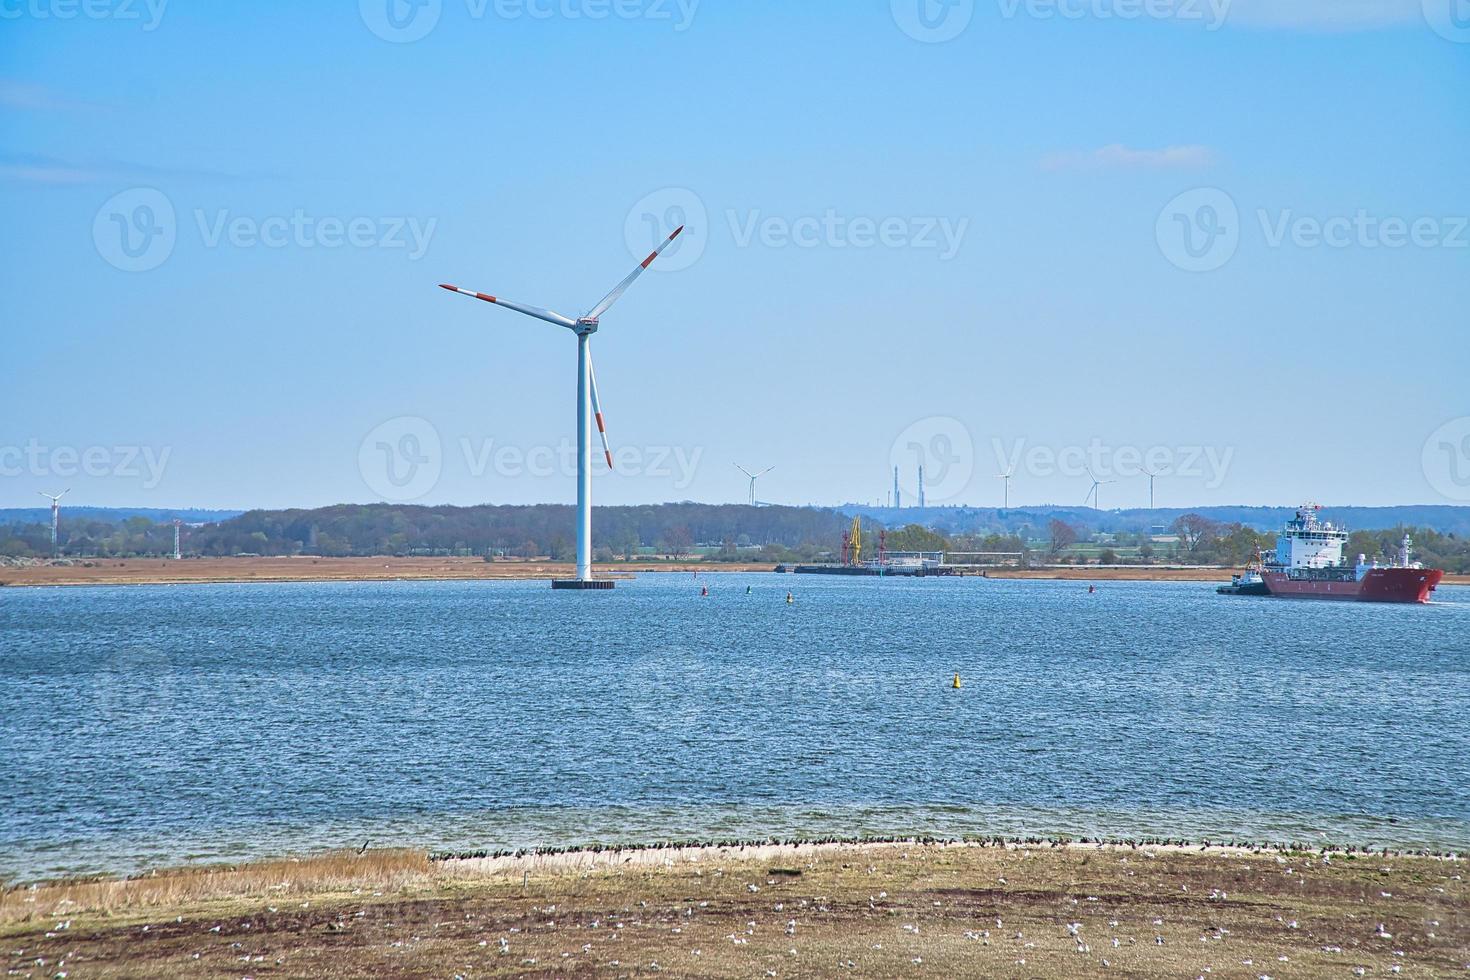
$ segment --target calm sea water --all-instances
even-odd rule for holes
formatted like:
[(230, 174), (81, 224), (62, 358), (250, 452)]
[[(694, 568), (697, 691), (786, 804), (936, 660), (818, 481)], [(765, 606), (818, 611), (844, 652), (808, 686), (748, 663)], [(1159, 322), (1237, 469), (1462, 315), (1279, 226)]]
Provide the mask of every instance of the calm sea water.
[(604, 594), (553, 593), (544, 583), (361, 583), (0, 590), (0, 874), (13, 879), (299, 852), (363, 842), (455, 848), (711, 837), (862, 833), (1171, 835), (1470, 848), (1470, 589), (1445, 587), (1428, 608), (1217, 597), (1207, 584), (1116, 583), (1090, 596), (1078, 582), (651, 576)]

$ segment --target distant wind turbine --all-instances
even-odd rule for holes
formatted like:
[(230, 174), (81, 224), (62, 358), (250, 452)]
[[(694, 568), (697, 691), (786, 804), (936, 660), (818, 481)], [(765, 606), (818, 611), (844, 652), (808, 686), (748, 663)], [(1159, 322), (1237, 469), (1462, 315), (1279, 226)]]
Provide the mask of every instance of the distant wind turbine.
[(62, 498), (71, 493), (73, 489), (69, 486), (58, 494), (48, 494), (45, 490), (36, 492), (51, 502), (51, 557), (56, 558), (60, 553), (60, 546), (57, 542), (57, 529), (62, 521)]
[(1087, 472), (1092, 481), (1092, 484), (1088, 494), (1084, 499), (1084, 506), (1086, 506), (1088, 499), (1092, 499), (1092, 505), (1095, 510), (1100, 510), (1098, 489), (1103, 485), (1114, 483), (1114, 480), (1099, 480), (1088, 467)]
[(1009, 487), (1014, 473), (1014, 469), (1001, 473), (997, 478), (1004, 480), (1004, 504), (1003, 509), (1009, 510)]
[(497, 305), (567, 328), (576, 334), (578, 345), (577, 418), (577, 555), (575, 580), (553, 582), (553, 588), (572, 589), (607, 589), (613, 586), (611, 579), (593, 583), (591, 564), (591, 443), (590, 422), (594, 413), (609, 469), (614, 465), (598, 396), (590, 348), (590, 336), (599, 329), (599, 319), (641, 274), (685, 229), (681, 224), (636, 268), (608, 294), (584, 315), (574, 319), (551, 310), (515, 303), (505, 299), (441, 283), (441, 288)]
[(772, 466), (754, 474), (738, 464), (733, 465), (749, 478), (749, 502), (751, 506), (758, 506), (758, 501), (756, 489), (757, 480), (762, 476), (772, 471), (776, 467)]
[(1155, 481), (1156, 477), (1164, 474), (1145, 467), (1144, 470), (1149, 479), (1149, 508), (1151, 511), (1155, 509)]

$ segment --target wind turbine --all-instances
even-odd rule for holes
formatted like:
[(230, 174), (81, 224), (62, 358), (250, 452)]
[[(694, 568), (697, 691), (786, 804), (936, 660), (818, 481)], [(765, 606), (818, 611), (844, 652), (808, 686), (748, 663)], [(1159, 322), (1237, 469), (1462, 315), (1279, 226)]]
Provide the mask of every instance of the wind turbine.
[(1001, 473), (997, 478), (1004, 480), (1004, 505), (1003, 509), (1009, 510), (1009, 486), (1014, 474), (1014, 469)]
[(51, 538), (53, 557), (57, 557), (59, 553), (58, 537), (59, 519), (59, 500), (71, 491), (69, 487), (58, 494), (51, 494), (38, 490), (39, 494), (51, 500), (51, 513), (52, 517)]
[(441, 283), (441, 288), (513, 310), (569, 329), (576, 335), (578, 344), (577, 405), (577, 546), (576, 579), (568, 581), (553, 581), (553, 589), (612, 589), (612, 580), (593, 581), (591, 565), (591, 442), (590, 421), (594, 414), (609, 469), (614, 466), (598, 395), (590, 348), (590, 338), (599, 328), (599, 320), (641, 274), (684, 230), (682, 224), (608, 294), (585, 314), (577, 319), (549, 310), (517, 303), (502, 298)]
[(1093, 509), (1099, 510), (1098, 490), (1100, 486), (1110, 484), (1116, 482), (1113, 480), (1099, 480), (1088, 467), (1086, 470), (1092, 481), (1092, 485), (1088, 494), (1084, 499), (1084, 507), (1089, 499), (1093, 500)]
[(757, 473), (753, 473), (738, 464), (733, 464), (743, 473), (749, 478), (749, 502), (751, 506), (758, 506), (758, 502), (756, 492), (756, 482), (758, 478), (772, 471), (776, 467), (772, 466)]
[(1157, 476), (1162, 474), (1144, 466), (1143, 472), (1149, 477), (1149, 495), (1150, 503), (1149, 508), (1151, 511), (1155, 509), (1155, 480)]

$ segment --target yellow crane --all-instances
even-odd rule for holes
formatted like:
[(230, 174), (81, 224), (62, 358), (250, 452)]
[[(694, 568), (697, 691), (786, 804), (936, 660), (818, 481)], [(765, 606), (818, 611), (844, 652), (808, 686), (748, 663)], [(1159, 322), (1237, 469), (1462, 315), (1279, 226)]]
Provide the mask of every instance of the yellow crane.
[(860, 517), (854, 516), (849, 538), (849, 556), (850, 564), (854, 566), (860, 564), (862, 543), (862, 530)]

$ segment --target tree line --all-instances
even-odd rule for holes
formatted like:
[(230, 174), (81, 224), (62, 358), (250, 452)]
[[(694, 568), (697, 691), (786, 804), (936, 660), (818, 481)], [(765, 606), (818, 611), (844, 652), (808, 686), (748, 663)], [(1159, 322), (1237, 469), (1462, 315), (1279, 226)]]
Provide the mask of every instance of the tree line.
[[(575, 551), (575, 508), (563, 505), (441, 507), (377, 504), (310, 509), (252, 511), (222, 521), (183, 528), (184, 555), (218, 557), (239, 555), (353, 557), (425, 554), (570, 559)], [(834, 509), (679, 503), (594, 509), (593, 542), (596, 560), (635, 559), (648, 553), (677, 558), (698, 554), (707, 560), (777, 562), (835, 560), (852, 520)], [(1274, 534), (1188, 512), (1174, 519), (1166, 541), (1144, 531), (1103, 534), (1056, 517), (1029, 535), (1000, 528), (948, 533), (916, 522), (885, 530), (877, 520), (865, 520), (864, 557), (877, 557), (881, 531), (887, 551), (982, 552), (1017, 554), (1023, 564), (1058, 562), (1116, 564), (1167, 562), (1240, 567), (1275, 548)], [(127, 557), (172, 555), (174, 525), (137, 515), (110, 521), (93, 515), (71, 518), (63, 511), (59, 532), (59, 552), (66, 557)], [(1405, 533), (1412, 535), (1417, 560), (1458, 574), (1470, 572), (1470, 537), (1424, 528), (1400, 528), (1353, 532), (1345, 549), (1348, 559), (1392, 560)], [(51, 554), (49, 521), (0, 526), (0, 555), (41, 559)]]
[[(215, 557), (242, 555), (285, 556), (307, 554), (331, 557), (431, 554), (569, 558), (575, 551), (575, 507), (561, 505), (441, 507), (378, 504), (336, 506), (307, 510), (255, 510), (225, 521), (184, 528), (184, 554)], [(700, 548), (714, 551), (709, 557), (734, 559), (761, 546), (760, 560), (813, 557), (836, 547), (849, 520), (831, 509), (678, 503), (646, 506), (594, 508), (593, 545), (600, 560), (636, 557), (644, 548), (681, 558)], [(173, 524), (155, 524), (142, 516), (111, 522), (91, 518), (70, 520), (63, 511), (58, 538), (60, 553), (70, 557), (120, 557), (172, 554)], [(41, 558), (51, 553), (49, 522), (0, 526), (0, 554)]]

